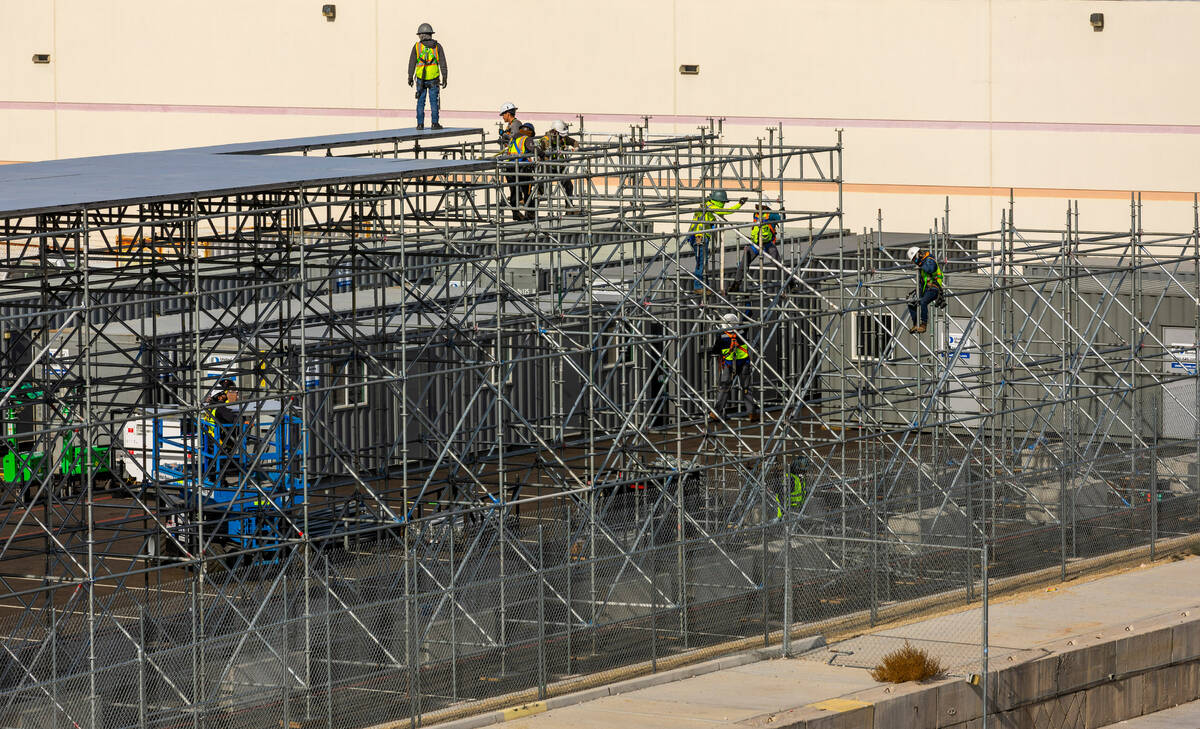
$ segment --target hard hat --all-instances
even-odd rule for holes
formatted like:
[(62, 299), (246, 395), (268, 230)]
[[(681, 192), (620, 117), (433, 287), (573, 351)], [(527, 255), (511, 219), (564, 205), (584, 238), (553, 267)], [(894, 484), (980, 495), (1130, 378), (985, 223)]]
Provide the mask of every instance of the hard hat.
[(724, 315), (723, 314), (722, 319), (726, 324), (735, 325), (739, 322), (739, 318), (737, 314), (732, 313), (728, 313)]
[(524, 129), (528, 129), (532, 133), (536, 133), (534, 126), (530, 123), (522, 123), (518, 128), (519, 130)]
[(913, 246), (908, 248), (906, 254), (908, 259), (915, 262), (917, 256), (920, 251), (919, 247)]
[(728, 197), (727, 193), (723, 190), (716, 190), (710, 195), (710, 199), (719, 202), (724, 203), (728, 202)]
[(224, 390), (235, 389), (237, 388), (235, 381), (229, 378), (221, 378), (217, 384), (219, 388)]
[(422, 23), (417, 30), (417, 35), (428, 34), (432, 35), (435, 32), (429, 23)]
[(507, 102), (501, 106), (499, 113), (501, 116), (506, 113), (514, 113), (517, 111), (517, 107), (511, 102)]
[(557, 120), (552, 123), (551, 129), (556, 132), (560, 134), (566, 134), (568, 130), (568, 126), (563, 120)]

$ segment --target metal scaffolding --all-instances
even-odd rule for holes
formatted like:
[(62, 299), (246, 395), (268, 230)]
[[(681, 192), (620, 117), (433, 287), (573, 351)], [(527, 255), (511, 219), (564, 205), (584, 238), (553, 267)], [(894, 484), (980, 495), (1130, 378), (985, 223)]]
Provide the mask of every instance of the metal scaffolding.
[[(169, 169), (123, 188), (32, 191), (0, 204), (7, 274), (0, 282), (4, 456), (2, 476), (0, 726), (364, 726), (405, 716), (415, 725), (463, 703), (530, 688), (540, 696), (568, 689), (574, 676), (754, 637), (767, 641), (828, 619), (870, 624), (927, 606), (977, 601), (981, 578), (1066, 565), (1070, 559), (1196, 531), (1199, 427), (1196, 387), (1200, 235), (1144, 233), (1136, 197), (1128, 232), (1084, 232), (1073, 206), (1061, 231), (1018, 228), (1011, 203), (997, 231), (955, 236), (945, 215), (919, 242), (942, 262), (952, 294), (927, 335), (907, 335), (901, 325), (914, 274), (901, 251), (914, 237), (842, 230), (841, 145), (785, 145), (780, 127), (750, 145), (724, 141), (718, 121), (687, 135), (652, 135), (648, 122), (619, 135), (581, 135), (582, 149), (545, 162), (499, 157), (480, 130), (377, 132), (64, 163), (60, 171), (108, 182), (140, 170)], [(741, 262), (754, 225), (749, 208), (711, 222), (706, 261), (686, 241), (705, 198), (717, 189), (778, 212), (782, 257)], [(712, 346), (732, 311), (751, 356), (752, 383), (722, 413)], [(228, 432), (213, 419), (215, 382), (236, 379), (238, 423)], [(11, 173), (10, 185), (51, 175), (51, 168)], [(828, 199), (822, 210), (796, 208), (796, 199)]]

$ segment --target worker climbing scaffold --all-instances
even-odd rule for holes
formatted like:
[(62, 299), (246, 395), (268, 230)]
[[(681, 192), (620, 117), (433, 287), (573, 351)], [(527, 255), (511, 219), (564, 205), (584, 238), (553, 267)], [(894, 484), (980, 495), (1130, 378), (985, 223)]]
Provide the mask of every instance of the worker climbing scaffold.
[(718, 421), (723, 414), (731, 393), (735, 387), (740, 388), (745, 398), (749, 412), (748, 417), (751, 422), (757, 421), (759, 417), (756, 405), (752, 397), (750, 385), (750, 357), (748, 347), (734, 328), (739, 322), (738, 314), (728, 313), (721, 318), (727, 327), (707, 354), (718, 356), (720, 378), (719, 383), (720, 392), (713, 412), (709, 414), (709, 423)]
[(715, 240), (716, 218), (725, 216), (741, 208), (748, 198), (742, 196), (736, 204), (728, 205), (728, 194), (723, 190), (716, 190), (704, 201), (700, 209), (694, 213), (685, 242), (691, 246), (695, 256), (693, 290), (701, 290), (704, 286), (704, 273), (710, 244)]
[(765, 204), (755, 205), (754, 224), (750, 231), (750, 243), (746, 245), (743, 254), (728, 290), (733, 293), (742, 289), (744, 277), (748, 274), (750, 266), (758, 255), (762, 254), (771, 258), (781, 266), (782, 261), (778, 247), (778, 226), (783, 218), (777, 213), (771, 211), (769, 206)]
[(929, 251), (913, 246), (908, 249), (907, 256), (917, 269), (917, 288), (915, 296), (907, 305), (912, 322), (909, 333), (920, 334), (926, 332), (929, 314), (929, 306), (932, 302), (939, 308), (945, 308), (945, 286), (943, 273), (935, 258)]
[(797, 456), (792, 461), (779, 485), (781, 490), (775, 495), (776, 507), (776, 519), (782, 519), (787, 514), (797, 515), (802, 508), (808, 492), (807, 483), (807, 472), (809, 465), (809, 459), (803, 456)]

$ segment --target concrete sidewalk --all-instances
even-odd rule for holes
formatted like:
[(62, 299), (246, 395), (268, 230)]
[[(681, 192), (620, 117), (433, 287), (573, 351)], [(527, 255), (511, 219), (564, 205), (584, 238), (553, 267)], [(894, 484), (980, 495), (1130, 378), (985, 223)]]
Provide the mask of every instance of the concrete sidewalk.
[[(741, 723), (770, 726), (775, 717), (766, 716), (797, 707), (822, 708), (837, 712), (867, 704), (842, 696), (877, 686), (865, 668), (837, 664), (853, 649), (858, 657), (891, 648), (906, 638), (944, 656), (979, 655), (979, 609), (942, 616), (846, 641), (805, 659), (779, 659), (756, 662), (648, 688), (555, 709), (533, 716), (518, 718), (519, 711), (505, 726), (514, 729), (566, 728), (673, 729), (731, 726)], [(990, 605), (990, 639), (993, 649), (991, 667), (994, 672), (1019, 652), (1026, 661), (1030, 651), (1080, 635), (1092, 641), (1118, 639), (1126, 623), (1200, 613), (1200, 558), (1191, 558), (1145, 566), (1111, 576), (1071, 583), (995, 601)], [(961, 691), (962, 716), (978, 709), (978, 699), (971, 692)], [(881, 693), (902, 692), (902, 687), (877, 689)], [(955, 714), (955, 706), (944, 709), (939, 698), (938, 710)]]
[(1110, 725), (1114, 729), (1200, 729), (1200, 701), (1195, 701), (1173, 708), (1123, 721)]

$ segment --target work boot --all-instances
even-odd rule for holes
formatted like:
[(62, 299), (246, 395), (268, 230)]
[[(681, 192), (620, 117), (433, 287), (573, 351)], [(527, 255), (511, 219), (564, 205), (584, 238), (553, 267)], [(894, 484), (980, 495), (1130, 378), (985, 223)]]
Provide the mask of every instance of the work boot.
[(760, 418), (759, 413), (753, 411), (748, 417), (748, 421), (751, 423), (757, 423)]
[(431, 125), (431, 129), (436, 130), (442, 130), (443, 126), (439, 123), (435, 122)]
[(416, 129), (419, 130), (423, 130), (424, 128), (424, 124), (422, 123), (420, 123), (416, 125)]
[(917, 334), (925, 333), (927, 330), (926, 324), (921, 324), (911, 329), (912, 333)]
[(714, 423), (719, 420), (719, 416), (715, 412), (711, 412), (708, 416), (708, 423)]

